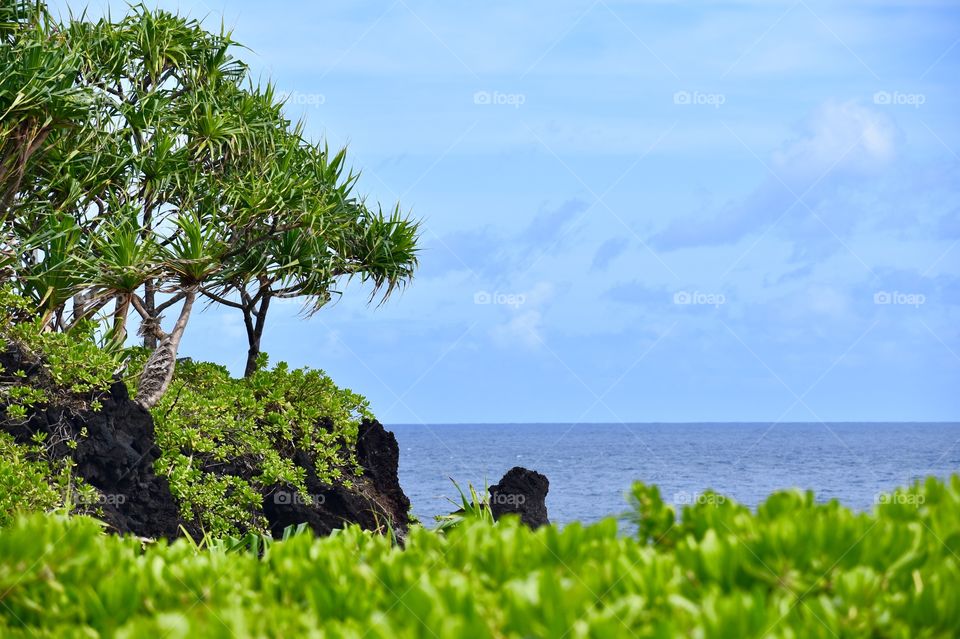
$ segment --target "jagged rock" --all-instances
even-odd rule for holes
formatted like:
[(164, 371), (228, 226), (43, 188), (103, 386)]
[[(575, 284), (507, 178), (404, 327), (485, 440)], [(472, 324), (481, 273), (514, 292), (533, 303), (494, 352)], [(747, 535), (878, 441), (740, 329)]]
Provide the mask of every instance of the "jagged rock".
[[(46, 433), (50, 454), (57, 459), (72, 457), (76, 464), (76, 474), (100, 491), (102, 499), (95, 505), (103, 512), (100, 516), (116, 532), (153, 538), (181, 536), (184, 529), (196, 539), (200, 531), (195, 525), (183, 519), (165, 478), (155, 475), (153, 468), (161, 453), (155, 442), (152, 414), (130, 398), (125, 384), (118, 382), (100, 398), (102, 410), (93, 411), (70, 405), (52, 406), (35, 412), (24, 422), (0, 424), (21, 443), (29, 443), (36, 432)], [(320, 483), (315, 471), (315, 460), (302, 451), (293, 452), (293, 461), (304, 469), (309, 496), (299, 495), (276, 485), (263, 489), (263, 512), (273, 534), (279, 536), (287, 526), (305, 523), (321, 536), (351, 523), (382, 532), (391, 530), (402, 540), (409, 522), (409, 501), (398, 483), (399, 447), (393, 434), (385, 430), (379, 422), (366, 420), (360, 426), (355, 454), (363, 471), (350, 487)], [(44, 374), (44, 369), (15, 346), (7, 343), (0, 353), (0, 375), (6, 383), (22, 383), (15, 375), (18, 370), (30, 377)], [(255, 460), (235, 459), (220, 463), (197, 454), (195, 459), (206, 471), (249, 479), (256, 474)]]
[(520, 467), (514, 467), (505, 474), (499, 483), (489, 487), (490, 507), (495, 520), (507, 514), (518, 514), (524, 524), (534, 529), (549, 523), (545, 501), (549, 488), (549, 482), (547, 477), (538, 472)]
[(155, 474), (154, 463), (160, 455), (160, 449), (155, 445), (153, 419), (149, 412), (130, 399), (125, 384), (118, 382), (113, 385), (101, 411), (83, 413), (75, 418), (74, 427), (86, 428), (86, 437), (79, 438), (77, 447), (73, 452), (77, 473), (105, 496), (103, 507), (105, 520), (119, 532), (129, 532), (144, 537), (175, 537), (181, 535), (182, 525), (196, 538), (198, 531), (180, 517), (180, 512), (166, 479)]
[(356, 452), (357, 461), (363, 469), (362, 476), (353, 480), (353, 486), (349, 489), (341, 485), (324, 484), (317, 478), (312, 461), (304, 452), (297, 452), (293, 462), (305, 469), (309, 499), (278, 485), (264, 491), (263, 509), (275, 536), (291, 525), (305, 523), (322, 536), (353, 522), (366, 529), (387, 533), (390, 528), (401, 540), (407, 531), (410, 502), (400, 487), (398, 479), (399, 448), (395, 436), (376, 421), (365, 420), (360, 424)]
[(402, 523), (405, 530), (409, 519), (410, 501), (399, 484), (399, 460), (400, 450), (395, 435), (383, 427), (378, 421), (365, 420), (360, 424), (357, 448), (357, 458), (365, 473), (372, 481), (380, 502), (393, 517), (394, 521)]
[[(36, 434), (45, 433), (49, 455), (54, 459), (72, 458), (76, 464), (75, 473), (100, 492), (97, 504), (78, 504), (81, 511), (102, 511), (97, 515), (117, 532), (132, 533), (144, 537), (175, 537), (181, 534), (181, 525), (195, 533), (180, 517), (179, 510), (165, 478), (155, 475), (152, 465), (161, 454), (154, 437), (154, 424), (150, 413), (130, 399), (125, 384), (117, 382), (101, 398), (102, 410), (94, 411), (71, 405), (55, 405), (36, 411), (24, 422), (3, 425), (20, 443), (29, 443)], [(18, 370), (30, 378), (45, 374), (44, 369), (15, 345), (7, 344), (0, 354), (0, 367), (9, 384)]]

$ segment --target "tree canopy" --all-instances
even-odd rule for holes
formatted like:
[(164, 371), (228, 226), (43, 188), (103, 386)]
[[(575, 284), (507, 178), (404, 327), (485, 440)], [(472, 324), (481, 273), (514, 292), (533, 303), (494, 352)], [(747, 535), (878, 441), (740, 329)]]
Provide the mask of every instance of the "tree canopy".
[[(255, 372), (268, 311), (273, 298), (299, 299), (307, 313), (316, 312), (342, 291), (351, 278), (367, 284), (371, 301), (384, 300), (411, 280), (417, 266), (418, 223), (396, 205), (385, 210), (355, 193), (358, 175), (347, 167), (346, 151), (307, 138), (302, 122), (289, 121), (273, 84), (252, 82), (247, 66), (234, 55), (239, 48), (228, 31), (209, 32), (200, 22), (138, 4), (123, 19), (72, 17), (62, 23), (52, 18), (43, 3), (0, 0), (0, 233), (0, 277), (41, 314), (45, 331), (68, 331), (83, 321), (100, 321), (109, 344), (124, 344), (131, 318), (139, 319), (138, 331), (152, 354), (144, 366), (137, 397), (147, 407), (157, 403), (169, 384), (181, 340), (198, 298), (242, 313), (248, 340), (246, 375)], [(171, 325), (163, 319), (167, 311), (177, 313)]]

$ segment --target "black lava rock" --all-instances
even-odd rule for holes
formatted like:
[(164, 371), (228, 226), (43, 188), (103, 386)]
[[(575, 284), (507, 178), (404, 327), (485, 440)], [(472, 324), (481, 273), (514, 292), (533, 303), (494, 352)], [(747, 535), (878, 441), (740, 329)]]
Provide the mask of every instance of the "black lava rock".
[[(183, 519), (166, 479), (154, 473), (154, 463), (160, 456), (151, 413), (129, 398), (127, 387), (119, 381), (99, 397), (102, 409), (95, 411), (84, 408), (85, 403), (68, 401), (36, 410), (26, 420), (0, 421), (0, 427), (12, 434), (17, 441), (28, 444), (37, 433), (45, 433), (49, 454), (58, 459), (73, 457), (76, 473), (100, 492), (99, 501), (82, 511), (96, 510), (113, 531), (153, 538), (182, 536), (184, 530), (197, 539), (200, 533), (198, 526)], [(278, 537), (287, 526), (305, 523), (319, 535), (355, 522), (365, 529), (386, 532), (389, 528), (401, 541), (408, 529), (410, 504), (398, 481), (399, 446), (394, 436), (377, 421), (366, 420), (360, 425), (355, 453), (363, 474), (352, 478), (352, 486), (322, 484), (315, 472), (316, 460), (303, 451), (293, 451), (291, 460), (305, 471), (308, 495), (302, 495), (278, 485), (262, 488), (263, 512), (274, 535)], [(0, 382), (10, 384), (23, 383), (18, 371), (37, 384), (53, 387), (42, 365), (13, 343), (0, 343)], [(195, 460), (205, 471), (251, 479), (256, 473), (256, 461), (239, 458), (220, 463), (197, 453)]]
[(547, 477), (538, 472), (520, 467), (514, 467), (505, 474), (498, 484), (489, 487), (490, 505), (494, 519), (498, 519), (507, 514), (518, 514), (523, 523), (533, 529), (549, 524), (545, 501), (549, 488), (549, 482)]
[[(154, 538), (161, 537), (173, 538), (182, 534), (181, 525), (193, 534), (197, 532), (180, 518), (179, 510), (166, 479), (155, 474), (154, 463), (161, 454), (155, 443), (153, 418), (148, 411), (130, 399), (125, 385), (119, 381), (100, 397), (102, 409), (94, 411), (67, 404), (50, 406), (37, 410), (24, 421), (0, 425), (22, 443), (29, 443), (36, 434), (45, 434), (49, 455), (54, 459), (72, 458), (76, 465), (74, 472), (99, 491), (96, 503), (76, 505), (83, 512), (99, 511), (98, 516), (116, 532)], [(19, 370), (29, 378), (45, 375), (44, 369), (15, 345), (7, 344), (0, 354), (0, 366), (8, 384), (19, 380), (14, 375)]]
[(354, 480), (350, 489), (338, 484), (331, 485), (320, 482), (314, 470), (314, 465), (308, 455), (300, 451), (294, 455), (293, 461), (305, 470), (308, 496), (304, 496), (278, 485), (269, 487), (263, 494), (263, 511), (275, 536), (279, 536), (286, 527), (304, 522), (319, 535), (326, 535), (353, 522), (366, 529), (385, 533), (390, 528), (400, 540), (404, 537), (408, 527), (410, 502), (400, 487), (398, 477), (399, 449), (395, 436), (377, 421), (365, 419), (360, 425), (356, 450), (356, 457), (363, 470), (362, 476)]

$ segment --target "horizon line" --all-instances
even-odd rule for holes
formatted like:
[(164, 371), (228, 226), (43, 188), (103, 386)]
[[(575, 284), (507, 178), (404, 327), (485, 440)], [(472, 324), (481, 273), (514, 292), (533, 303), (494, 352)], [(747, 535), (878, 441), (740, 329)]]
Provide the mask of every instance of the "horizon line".
[(808, 421), (766, 421), (762, 420), (742, 421), (735, 420), (723, 421), (648, 421), (590, 422), (534, 421), (515, 421), (505, 422), (483, 421), (417, 422), (380, 422), (387, 426), (449, 426), (472, 425), (550, 425), (569, 426), (618, 425), (767, 425), (771, 426), (780, 425), (822, 425), (826, 424), (833, 425), (855, 424), (872, 425), (889, 424), (908, 425), (960, 425), (960, 419), (954, 420), (889, 420), (885, 421), (867, 420), (830, 420)]

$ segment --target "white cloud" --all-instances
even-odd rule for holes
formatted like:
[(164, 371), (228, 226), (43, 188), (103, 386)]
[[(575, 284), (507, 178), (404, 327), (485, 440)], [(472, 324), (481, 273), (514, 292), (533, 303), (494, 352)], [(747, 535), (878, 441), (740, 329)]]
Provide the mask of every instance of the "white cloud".
[(849, 303), (848, 296), (844, 293), (831, 286), (813, 285), (806, 290), (805, 296), (806, 306), (812, 313), (838, 319), (845, 317), (849, 310)]
[(520, 313), (505, 323), (494, 326), (490, 332), (491, 338), (495, 344), (503, 348), (511, 348), (519, 346), (526, 349), (535, 350), (544, 346), (544, 340), (542, 333), (542, 314), (536, 310), (528, 310)]
[(705, 217), (675, 219), (653, 239), (655, 244), (666, 249), (731, 244), (760, 231), (768, 224), (778, 221), (784, 229), (789, 229), (792, 222), (799, 224), (810, 221), (809, 211), (841, 193), (876, 186), (865, 181), (890, 167), (897, 155), (898, 132), (894, 124), (886, 115), (852, 102), (826, 101), (804, 121), (799, 136), (784, 143), (765, 164), (772, 173), (748, 195)]
[(785, 145), (773, 154), (773, 169), (782, 179), (794, 182), (818, 179), (829, 171), (847, 171), (860, 174), (871, 173), (883, 167), (893, 160), (896, 154), (897, 130), (890, 118), (879, 112), (859, 105), (851, 101), (840, 103), (828, 101), (815, 111), (805, 124), (804, 133), (800, 138)]

